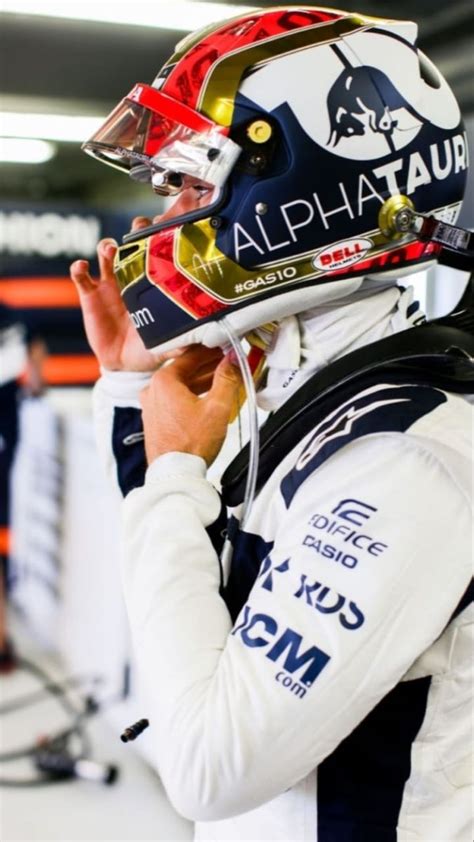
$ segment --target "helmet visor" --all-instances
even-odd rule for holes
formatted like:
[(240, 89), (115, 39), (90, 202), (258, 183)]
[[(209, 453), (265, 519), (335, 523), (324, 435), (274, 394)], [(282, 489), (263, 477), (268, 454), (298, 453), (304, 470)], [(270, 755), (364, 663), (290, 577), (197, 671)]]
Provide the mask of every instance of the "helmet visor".
[(240, 153), (240, 147), (227, 136), (228, 129), (218, 125), (194, 110), (149, 86), (137, 85), (109, 116), (103, 125), (83, 147), (86, 152), (111, 165), (127, 171), (134, 180), (150, 182), (155, 192), (165, 196), (174, 195), (189, 187), (201, 187), (210, 191), (223, 187)]

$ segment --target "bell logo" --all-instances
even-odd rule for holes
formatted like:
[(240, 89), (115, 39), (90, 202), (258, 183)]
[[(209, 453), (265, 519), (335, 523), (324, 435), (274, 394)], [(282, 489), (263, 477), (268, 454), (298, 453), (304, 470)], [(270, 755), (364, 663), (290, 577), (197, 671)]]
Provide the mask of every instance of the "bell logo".
[(363, 259), (373, 246), (373, 242), (365, 238), (357, 238), (333, 244), (317, 253), (311, 262), (314, 268), (324, 271), (333, 271), (341, 268), (345, 268)]

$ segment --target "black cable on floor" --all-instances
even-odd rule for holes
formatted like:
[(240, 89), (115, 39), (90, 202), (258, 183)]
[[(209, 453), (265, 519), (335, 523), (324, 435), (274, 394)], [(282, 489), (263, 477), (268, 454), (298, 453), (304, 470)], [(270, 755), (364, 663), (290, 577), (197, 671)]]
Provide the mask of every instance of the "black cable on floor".
[(15, 713), (21, 709), (35, 704), (48, 696), (54, 690), (65, 691), (69, 688), (79, 687), (80, 685), (88, 683), (97, 683), (101, 680), (94, 676), (72, 676), (60, 681), (52, 681), (45, 685), (39, 690), (24, 694), (0, 705), (0, 715), (6, 715), (10, 713)]
[[(50, 675), (36, 664), (24, 658), (17, 658), (18, 666), (33, 675), (42, 685), (40, 690), (21, 696), (16, 701), (22, 708), (41, 700), (46, 693), (53, 696), (71, 720), (70, 724), (56, 733), (27, 746), (0, 754), (0, 762), (7, 762), (27, 757), (31, 757), (39, 773), (35, 778), (0, 778), (0, 786), (13, 787), (32, 787), (77, 778), (83, 778), (109, 784), (116, 780), (118, 771), (114, 765), (96, 763), (89, 759), (91, 752), (91, 743), (83, 727), (86, 719), (95, 714), (107, 703), (98, 704), (91, 696), (84, 698), (81, 708), (67, 696), (68, 689), (75, 684), (80, 684), (84, 679), (67, 679), (60, 681), (52, 679)], [(7, 714), (14, 711), (15, 699), (0, 707), (0, 713)], [(80, 749), (72, 754), (69, 745), (70, 738), (77, 738)], [(118, 700), (114, 698), (108, 701), (108, 704)]]

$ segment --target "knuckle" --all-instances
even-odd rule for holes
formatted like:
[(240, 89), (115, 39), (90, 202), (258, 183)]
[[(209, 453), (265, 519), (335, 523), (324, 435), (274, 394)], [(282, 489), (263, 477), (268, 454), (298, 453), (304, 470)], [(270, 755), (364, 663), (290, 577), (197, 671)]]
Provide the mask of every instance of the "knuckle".
[(154, 372), (151, 382), (153, 384), (161, 382), (169, 376), (169, 366), (162, 366)]
[(151, 223), (150, 219), (143, 216), (138, 216), (133, 219), (131, 228), (134, 230), (149, 226)]
[(238, 371), (233, 368), (227, 367), (220, 371), (220, 380), (227, 385), (238, 388), (241, 382)]

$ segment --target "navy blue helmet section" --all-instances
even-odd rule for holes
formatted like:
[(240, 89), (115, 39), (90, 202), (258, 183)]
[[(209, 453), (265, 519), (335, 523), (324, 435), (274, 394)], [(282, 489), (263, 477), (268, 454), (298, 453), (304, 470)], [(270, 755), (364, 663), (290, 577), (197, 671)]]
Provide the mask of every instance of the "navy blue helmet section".
[[(408, 195), (421, 213), (459, 202), (464, 192), (467, 175), (467, 146), (462, 123), (454, 129), (445, 130), (425, 121), (414, 139), (402, 149), (394, 149), (389, 139), (397, 121), (388, 107), (374, 112), (379, 122), (379, 129), (364, 128), (356, 115), (347, 113), (345, 122), (336, 123), (334, 118), (325, 149), (317, 143), (303, 130), (289, 103), (283, 103), (268, 115), (281, 135), (282, 143), (277, 145), (274, 155), (265, 170), (258, 176), (245, 172), (238, 162), (232, 176), (228, 202), (219, 213), (222, 223), (215, 242), (221, 251), (247, 269), (266, 263), (317, 250), (331, 243), (360, 236), (378, 228), (378, 214), (382, 203), (394, 193)], [(373, 160), (354, 160), (338, 154), (338, 141), (353, 127), (355, 131), (385, 131), (388, 154)], [(243, 115), (266, 115), (257, 105), (238, 93), (232, 130), (237, 131)], [(373, 85), (374, 68), (360, 68), (359, 86), (373, 84), (364, 99), (370, 104), (377, 92)], [(395, 101), (391, 83), (377, 70), (376, 84), (382, 84), (389, 104)], [(267, 205), (265, 215), (256, 214), (257, 204)], [(291, 154), (291, 149), (299, 151), (297, 157)]]
[[(187, 313), (162, 292), (157, 286), (145, 278), (143, 278), (125, 289), (122, 296), (131, 318), (142, 340), (147, 348), (153, 348), (157, 343), (157, 334), (161, 343), (188, 329), (192, 328), (196, 323), (194, 318)], [(157, 323), (159, 327), (159, 333), (157, 329)]]

